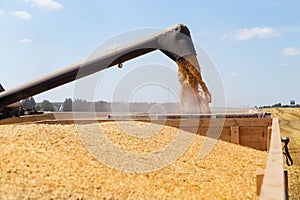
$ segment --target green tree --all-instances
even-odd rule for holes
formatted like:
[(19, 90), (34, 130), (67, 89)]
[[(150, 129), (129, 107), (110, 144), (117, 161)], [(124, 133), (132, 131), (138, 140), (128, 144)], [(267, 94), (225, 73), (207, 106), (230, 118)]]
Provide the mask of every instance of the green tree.
[(90, 103), (85, 100), (77, 99), (75, 99), (72, 105), (72, 110), (78, 112), (76, 111), (83, 112), (90, 111)]
[(72, 111), (72, 105), (73, 103), (71, 98), (66, 98), (63, 104), (63, 110), (64, 112), (71, 111)]
[(279, 103), (277, 103), (271, 106), (274, 108), (278, 108), (282, 107), (282, 105), (279, 101)]
[(52, 103), (49, 102), (51, 101), (45, 100), (41, 103), (41, 109), (44, 111), (54, 111), (54, 107)]

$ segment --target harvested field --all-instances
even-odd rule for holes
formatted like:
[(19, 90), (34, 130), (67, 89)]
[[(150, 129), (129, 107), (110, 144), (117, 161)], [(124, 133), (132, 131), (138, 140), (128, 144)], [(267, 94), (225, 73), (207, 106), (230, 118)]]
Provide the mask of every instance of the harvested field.
[(273, 108), (271, 109), (263, 109), (262, 111), (268, 112), (272, 112), (272, 117), (276, 117), (279, 118), (280, 129), (281, 131), (281, 136), (287, 136), (290, 138), (290, 142), (288, 146), (289, 147), (289, 151), (294, 162), (294, 165), (289, 167), (287, 165), (286, 168), (288, 170), (289, 194), (289, 199), (293, 199), (298, 200), (300, 197), (300, 108)]
[[(200, 160), (199, 153), (204, 137), (197, 135), (188, 150), (175, 162), (169, 166), (154, 172), (138, 174), (119, 171), (110, 168), (96, 160), (84, 147), (78, 136), (75, 125), (39, 124), (0, 125), (0, 140), (1, 144), (0, 155), (1, 159), (0, 168), (0, 199), (47, 199), (68, 198), (75, 199), (79, 198), (88, 199), (256, 199), (256, 170), (265, 168), (267, 157), (267, 152), (260, 151), (241, 146), (219, 141), (206, 158)], [(160, 131), (151, 138), (143, 139), (130, 135), (126, 135), (115, 123), (110, 122), (101, 124), (102, 129), (112, 143), (125, 150), (140, 153), (146, 153), (160, 149), (174, 138), (178, 129), (170, 127), (161, 127)], [(134, 127), (136, 123), (140, 126), (148, 126), (145, 122), (121, 122), (130, 127)]]

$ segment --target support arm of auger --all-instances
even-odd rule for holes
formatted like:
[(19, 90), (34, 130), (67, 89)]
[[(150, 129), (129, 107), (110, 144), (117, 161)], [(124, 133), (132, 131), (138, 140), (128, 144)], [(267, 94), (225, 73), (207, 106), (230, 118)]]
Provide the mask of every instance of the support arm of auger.
[(159, 50), (175, 61), (180, 58), (192, 55), (196, 55), (196, 53), (189, 30), (184, 24), (178, 24), (154, 34), (117, 48), (107, 52), (97, 57), (92, 58), (88, 60), (77, 63), (45, 76), (21, 85), (12, 89), (0, 93), (0, 112), (8, 105), (21, 100), (35, 95), (70, 82), (116, 65), (119, 65), (126, 61), (156, 50)]

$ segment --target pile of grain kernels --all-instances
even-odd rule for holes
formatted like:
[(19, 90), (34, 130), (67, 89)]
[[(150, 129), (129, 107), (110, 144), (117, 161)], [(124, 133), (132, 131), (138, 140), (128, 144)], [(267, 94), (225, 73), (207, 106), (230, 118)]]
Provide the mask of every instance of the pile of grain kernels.
[[(75, 125), (26, 124), (28, 125), (0, 125), (0, 155), (1, 159), (0, 166), (0, 199), (21, 199), (28, 198), (32, 199), (69, 198), (100, 199), (181, 199), (251, 199), (256, 198), (256, 180), (255, 176), (256, 170), (264, 168), (268, 153), (220, 141), (219, 141), (206, 158), (200, 160), (199, 153), (204, 137), (197, 135), (189, 149), (174, 163), (158, 171), (140, 174), (122, 172), (110, 168), (100, 163), (86, 151), (78, 136)], [(105, 134), (115, 145), (128, 150), (136, 149), (136, 152), (150, 152), (153, 145), (153, 149), (160, 149), (175, 136), (178, 130), (170, 127), (163, 127), (158, 134), (153, 136), (154, 139), (134, 139), (134, 136), (124, 136), (122, 130), (113, 123), (101, 124)], [(126, 122), (130, 126), (134, 126), (137, 122)]]

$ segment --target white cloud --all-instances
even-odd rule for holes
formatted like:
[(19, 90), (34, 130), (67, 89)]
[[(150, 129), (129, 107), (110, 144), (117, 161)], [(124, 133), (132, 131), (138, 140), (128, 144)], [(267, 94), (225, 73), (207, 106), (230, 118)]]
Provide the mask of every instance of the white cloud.
[(236, 72), (232, 72), (227, 75), (230, 77), (234, 77), (238, 75)]
[(300, 54), (300, 51), (297, 49), (292, 47), (288, 47), (284, 49), (283, 49), (281, 53), (286, 56), (292, 56)]
[(27, 20), (31, 19), (31, 16), (28, 12), (24, 11), (13, 11), (15, 12), (11, 12), (11, 16), (12, 15), (21, 19)]
[(248, 40), (256, 38), (267, 38), (276, 37), (280, 35), (281, 34), (274, 29), (270, 27), (252, 27), (254, 28), (246, 29), (248, 28), (238, 30), (238, 31), (232, 34), (224, 34), (221, 39), (227, 39), (244, 40)]
[(27, 38), (21, 38), (23, 39), (19, 40), (20, 43), (27, 44), (31, 44), (31, 39)]
[(36, 6), (43, 9), (57, 10), (62, 8), (63, 6), (63, 5), (55, 1), (51, 0), (23, 0), (26, 2), (31, 2), (32, 4), (32, 6)]
[(1, 10), (0, 11), (0, 16), (4, 15), (5, 13), (5, 11)]

